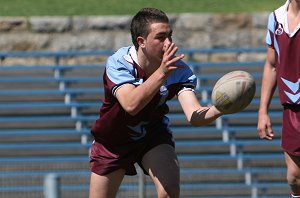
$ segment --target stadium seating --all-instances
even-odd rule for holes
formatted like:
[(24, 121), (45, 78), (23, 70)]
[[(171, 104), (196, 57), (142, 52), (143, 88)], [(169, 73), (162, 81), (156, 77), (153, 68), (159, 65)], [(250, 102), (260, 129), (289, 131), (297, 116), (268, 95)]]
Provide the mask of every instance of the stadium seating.
[[(103, 95), (102, 77), (105, 60), (113, 51), (72, 51), (68, 52), (0, 52), (0, 185), (0, 197), (43, 197), (43, 185), (45, 177), (49, 174), (56, 174), (59, 179), (61, 197), (65, 198), (87, 197), (89, 184), (89, 158), (88, 154), (92, 139), (90, 135), (90, 127), (97, 117)], [(246, 198), (264, 198), (288, 197), (289, 191), (285, 179), (285, 171), (284, 158), (280, 146), (281, 109), (276, 93), (272, 102), (270, 113), (276, 134), (275, 141), (264, 141), (259, 139), (256, 131), (257, 113), (259, 102), (261, 74), (264, 60), (265, 48), (233, 48), (231, 49), (184, 49), (180, 51), (186, 54), (186, 60), (194, 71), (198, 78), (197, 94), (202, 105), (209, 105), (212, 88), (217, 79), (227, 72), (238, 69), (247, 71), (254, 75), (257, 85), (257, 92), (255, 98), (247, 109), (237, 114), (225, 115), (212, 124), (202, 127), (192, 127), (187, 122), (176, 99), (169, 101), (171, 125), (176, 143), (176, 149), (181, 167), (182, 198), (200, 197), (211, 198), (215, 197)], [(141, 197), (140, 188), (145, 189), (144, 197), (156, 197), (154, 188), (149, 177), (125, 177), (117, 197)]]

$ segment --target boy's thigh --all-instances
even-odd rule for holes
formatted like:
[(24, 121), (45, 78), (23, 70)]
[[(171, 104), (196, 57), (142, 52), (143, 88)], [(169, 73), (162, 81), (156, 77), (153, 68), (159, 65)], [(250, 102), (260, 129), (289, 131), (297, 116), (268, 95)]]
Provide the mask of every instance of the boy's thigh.
[(97, 198), (101, 197), (106, 198), (115, 197), (118, 191), (120, 185), (123, 179), (125, 174), (125, 170), (121, 169), (120, 169), (105, 175), (99, 175), (95, 173), (91, 172), (90, 183), (90, 187), (89, 198)]
[(153, 179), (158, 179), (160, 183), (166, 182), (168, 183), (172, 182), (173, 183), (179, 183), (179, 165), (177, 157), (175, 151), (174, 147), (168, 144), (161, 144), (149, 150), (143, 157), (142, 160), (142, 165), (144, 169), (145, 170), (146, 170)]

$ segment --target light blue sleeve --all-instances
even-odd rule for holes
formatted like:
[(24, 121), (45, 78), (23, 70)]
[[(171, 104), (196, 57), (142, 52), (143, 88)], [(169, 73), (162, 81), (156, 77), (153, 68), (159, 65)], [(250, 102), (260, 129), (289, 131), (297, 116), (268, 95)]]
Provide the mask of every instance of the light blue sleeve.
[(108, 85), (109, 89), (111, 89), (112, 93), (115, 94), (115, 91), (121, 86), (128, 83), (136, 85), (138, 85), (142, 83), (141, 79), (136, 78), (136, 70), (132, 64), (128, 62), (123, 58), (126, 53), (127, 53), (125, 48), (123, 51), (121, 50), (117, 52), (117, 53), (110, 57), (108, 59), (106, 63), (106, 74), (110, 82)]
[(190, 88), (195, 89), (197, 84), (197, 78), (194, 74), (190, 67), (185, 63), (182, 61), (180, 61), (176, 64), (184, 66), (184, 68), (180, 68), (176, 69), (168, 79), (167, 82), (169, 84), (180, 84), (185, 87), (189, 87)]
[(266, 37), (266, 42), (268, 45), (272, 45), (273, 43), (272, 44), (271, 32), (274, 35), (276, 24), (274, 13), (273, 12), (269, 15), (268, 20), (268, 24), (267, 29), (268, 29)]
[(131, 82), (135, 80), (133, 68), (132, 66), (130, 69), (130, 65), (125, 65), (119, 60), (113, 59), (115, 58), (109, 58), (107, 62), (106, 69), (107, 75), (110, 80), (115, 84), (117, 85), (119, 84), (123, 84), (127, 82)]

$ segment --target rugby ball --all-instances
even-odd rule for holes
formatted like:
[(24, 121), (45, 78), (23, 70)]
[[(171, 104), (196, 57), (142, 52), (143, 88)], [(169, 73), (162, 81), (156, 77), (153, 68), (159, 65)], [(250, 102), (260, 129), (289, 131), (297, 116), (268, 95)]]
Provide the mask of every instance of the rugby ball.
[(212, 103), (218, 110), (225, 114), (230, 114), (242, 111), (250, 104), (255, 94), (256, 88), (255, 80), (252, 75), (245, 71), (236, 70), (238, 71), (233, 71), (226, 74), (219, 79), (215, 84), (211, 95)]

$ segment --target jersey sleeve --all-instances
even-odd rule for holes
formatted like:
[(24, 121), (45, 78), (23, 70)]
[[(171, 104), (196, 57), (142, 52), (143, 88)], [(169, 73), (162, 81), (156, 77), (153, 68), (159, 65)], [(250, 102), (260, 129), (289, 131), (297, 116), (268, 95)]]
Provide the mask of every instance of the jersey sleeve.
[(177, 88), (176, 95), (177, 95), (183, 91), (186, 90), (190, 90), (194, 91), (195, 87), (196, 89), (197, 82), (197, 78), (191, 69), (187, 64), (182, 61), (180, 61), (176, 64), (184, 66), (183, 68), (176, 69), (168, 79), (168, 81), (167, 81), (169, 85), (175, 85), (175, 83)]
[(268, 22), (267, 28), (268, 32), (267, 30), (266, 40), (266, 44), (271, 47), (274, 48), (274, 36), (276, 25), (275, 16), (273, 11), (270, 15), (269, 13)]
[(122, 57), (118, 58), (112, 57), (108, 59), (106, 67), (106, 71), (107, 77), (111, 83), (109, 83), (108, 87), (111, 91), (114, 96), (116, 92), (116, 91), (123, 85), (128, 83), (136, 85), (141, 84), (140, 79), (135, 78), (135, 69), (131, 63), (126, 62)]

